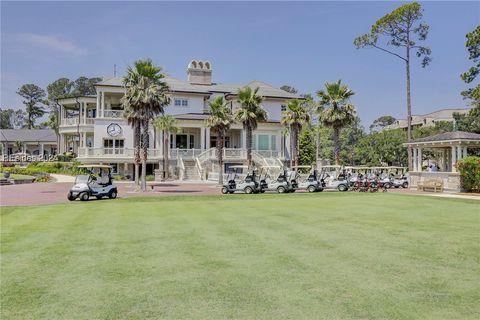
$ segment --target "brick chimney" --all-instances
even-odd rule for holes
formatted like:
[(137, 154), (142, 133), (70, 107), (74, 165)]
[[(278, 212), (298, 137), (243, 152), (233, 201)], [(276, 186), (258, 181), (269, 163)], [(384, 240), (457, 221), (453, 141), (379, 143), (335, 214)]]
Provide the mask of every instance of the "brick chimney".
[(212, 72), (211, 63), (207, 61), (193, 60), (189, 63), (187, 70), (188, 80), (189, 83), (193, 84), (208, 85), (212, 85)]

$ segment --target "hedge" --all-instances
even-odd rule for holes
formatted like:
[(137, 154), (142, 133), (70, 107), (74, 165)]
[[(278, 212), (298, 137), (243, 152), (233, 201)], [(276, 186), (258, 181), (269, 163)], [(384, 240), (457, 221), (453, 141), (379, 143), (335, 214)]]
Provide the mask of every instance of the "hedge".
[(462, 189), (469, 192), (480, 192), (480, 157), (473, 156), (469, 156), (457, 162), (456, 166), (460, 174), (461, 179)]

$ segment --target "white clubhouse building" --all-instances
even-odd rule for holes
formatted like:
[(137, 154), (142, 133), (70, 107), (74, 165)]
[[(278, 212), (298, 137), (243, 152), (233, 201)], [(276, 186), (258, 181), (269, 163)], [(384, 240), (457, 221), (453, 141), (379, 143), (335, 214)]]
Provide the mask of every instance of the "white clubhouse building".
[[(169, 76), (165, 79), (170, 89), (171, 103), (165, 110), (166, 114), (174, 115), (178, 121), (179, 132), (170, 135), (169, 155), (171, 172), (180, 179), (202, 179), (215, 177), (218, 173), (218, 166), (216, 162), (216, 134), (206, 126), (205, 120), (208, 116), (208, 103), (217, 96), (223, 96), (229, 101), (232, 112), (239, 107), (236, 94), (243, 87), (259, 88), (259, 94), (264, 97), (262, 106), (268, 115), (268, 121), (259, 123), (253, 138), (253, 160), (259, 165), (278, 164), (289, 158), (289, 139), (284, 136), (280, 122), (282, 111), (286, 109), (289, 100), (300, 97), (260, 81), (253, 81), (247, 84), (221, 84), (212, 82), (212, 66), (210, 62), (193, 60), (189, 63), (187, 71), (187, 82)], [(76, 153), (81, 163), (100, 163), (112, 165), (116, 173), (133, 177), (133, 131), (124, 118), (120, 100), (125, 91), (122, 77), (112, 77), (96, 84), (96, 96), (87, 96), (60, 100), (60, 137), (59, 154), (70, 151)], [(233, 164), (243, 164), (246, 158), (246, 136), (241, 123), (234, 123), (225, 138), (224, 160), (225, 164), (224, 170)], [(163, 158), (163, 140), (161, 134), (152, 125), (147, 170), (149, 174), (161, 167)]]

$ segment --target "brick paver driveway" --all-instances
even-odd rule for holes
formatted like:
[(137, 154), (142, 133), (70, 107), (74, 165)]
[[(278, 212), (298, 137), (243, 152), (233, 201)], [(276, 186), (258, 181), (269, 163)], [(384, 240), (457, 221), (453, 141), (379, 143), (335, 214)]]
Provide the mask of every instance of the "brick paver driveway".
[[(29, 205), (64, 203), (68, 203), (67, 194), (73, 183), (33, 183), (31, 184), (23, 184), (0, 187), (0, 206)], [(186, 183), (167, 182), (163, 183), (155, 183), (153, 190), (149, 184), (149, 192), (143, 193), (135, 192), (133, 183), (118, 183), (119, 197), (148, 196), (183, 195), (205, 195), (220, 194), (220, 190), (215, 184), (197, 183)]]

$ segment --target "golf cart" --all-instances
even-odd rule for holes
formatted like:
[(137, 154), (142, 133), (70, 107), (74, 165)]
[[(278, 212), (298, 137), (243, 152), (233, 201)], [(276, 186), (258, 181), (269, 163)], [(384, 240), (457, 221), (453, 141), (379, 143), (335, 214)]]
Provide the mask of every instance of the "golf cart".
[[(324, 187), (324, 182), (319, 181), (318, 176), (319, 176), (318, 171), (311, 166), (306, 165), (302, 166), (295, 166), (291, 168), (295, 170), (296, 175), (295, 177), (296, 185), (296, 189), (305, 190), (309, 192), (319, 192), (323, 191)], [(302, 176), (299, 171), (299, 169), (308, 169), (308, 174)]]
[(107, 165), (82, 165), (77, 168), (83, 168), (88, 173), (76, 176), (74, 185), (70, 190), (67, 197), (71, 202), (78, 198), (82, 201), (86, 201), (93, 196), (99, 199), (106, 197), (111, 199), (115, 199), (118, 193), (117, 188), (112, 182), (111, 173), (111, 167)]
[(267, 190), (272, 191), (276, 191), (279, 193), (283, 193), (294, 192), (295, 188), (295, 183), (293, 179), (295, 172), (290, 172), (286, 170), (281, 170), (277, 178), (273, 180), (269, 181), (270, 177), (268, 173), (268, 169), (275, 168), (279, 169), (279, 166), (273, 167), (275, 166), (271, 166), (263, 169), (265, 172), (264, 176), (260, 182), (262, 188), (262, 192)]
[(407, 168), (403, 167), (389, 167), (393, 170), (395, 170), (394, 177), (392, 183), (393, 187), (398, 188), (402, 187), (403, 188), (408, 188), (409, 184), (407, 175), (406, 174)]
[(377, 183), (378, 182), (380, 188), (389, 189), (393, 186), (393, 178), (391, 172), (391, 167), (374, 167), (375, 173), (378, 179)]
[(326, 166), (322, 166), (319, 177), (324, 189), (331, 189), (341, 191), (343, 192), (349, 190), (349, 182), (343, 169), (342, 166), (336, 165), (330, 165)]
[[(229, 167), (234, 170), (228, 174), (226, 180), (221, 190), (222, 194), (232, 194), (235, 192), (239, 191), (243, 192), (247, 194), (258, 193), (262, 192), (262, 187), (258, 180), (258, 176), (256, 175), (255, 170), (249, 171), (248, 172), (249, 166), (239, 165)], [(244, 178), (239, 175), (240, 168), (243, 172), (243, 169), (248, 170)]]

